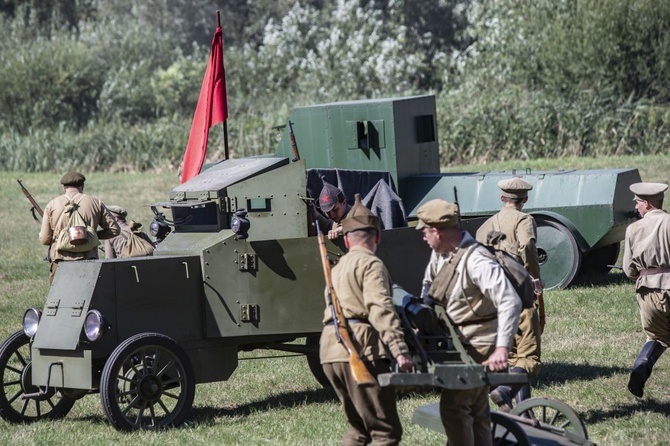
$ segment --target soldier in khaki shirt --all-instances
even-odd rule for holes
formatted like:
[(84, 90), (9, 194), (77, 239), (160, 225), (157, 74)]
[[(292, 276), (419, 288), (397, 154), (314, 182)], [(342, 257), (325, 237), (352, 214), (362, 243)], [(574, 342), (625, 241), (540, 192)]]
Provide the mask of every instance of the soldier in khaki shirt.
[(111, 238), (119, 235), (121, 231), (113, 216), (99, 199), (83, 193), (85, 178), (80, 172), (67, 172), (60, 181), (63, 186), (64, 194), (51, 200), (45, 208), (39, 238), (40, 242), (45, 245), (50, 245), (50, 253), (51, 265), (49, 282), (52, 282), (59, 263), (63, 261), (72, 261), (92, 259), (98, 259), (98, 246), (84, 252), (71, 252), (58, 250), (55, 242), (61, 231), (68, 227), (69, 219), (63, 215), (69, 202), (76, 203), (76, 210), (86, 224), (95, 230), (99, 225), (102, 229), (97, 231), (98, 238), (102, 240)]
[[(503, 206), (500, 212), (489, 218), (477, 231), (476, 238), (480, 243), (489, 244), (487, 239), (490, 232), (495, 230), (506, 236), (496, 247), (510, 254), (522, 263), (536, 284), (536, 293), (541, 293), (540, 267), (536, 245), (537, 231), (536, 224), (532, 216), (521, 211), (528, 198), (528, 191), (532, 190), (532, 185), (521, 178), (516, 177), (498, 182), (498, 187), (502, 190), (501, 199)], [(541, 367), (541, 327), (537, 308), (522, 309), (519, 324), (519, 329), (515, 336), (515, 342), (509, 356), (509, 362), (512, 373), (525, 373), (532, 377), (537, 376)], [(512, 409), (512, 397), (515, 397), (517, 404), (531, 396), (530, 384), (515, 386), (500, 385), (491, 392), (491, 399), (506, 413)]]
[(635, 183), (629, 187), (635, 195), (635, 208), (643, 218), (630, 225), (625, 232), (623, 266), (625, 274), (631, 279), (636, 280), (636, 295), (643, 329), (647, 339), (634, 364), (628, 384), (629, 391), (638, 398), (643, 397), (644, 386), (652, 371), (654, 365), (670, 343), (670, 215), (662, 209), (664, 194), (669, 185), (658, 183)]
[[(437, 272), (426, 294), (428, 300), (444, 306), (446, 312), (453, 322), (460, 338), (470, 356), (477, 362), (487, 366), (489, 371), (505, 371), (508, 366), (508, 356), (517, 327), (522, 304), (520, 299), (501, 267), (490, 255), (487, 249), (476, 242), (468, 232), (460, 229), (457, 206), (440, 199), (425, 202), (417, 211), (419, 222), (415, 228), (423, 231), (423, 238), (433, 251), (431, 262), (427, 268), (427, 275), (432, 271)], [(487, 385), (477, 388), (464, 390), (454, 389), (442, 389), (440, 401), (440, 417), (451, 446), (486, 446), (492, 444), (492, 438)]]
[[(375, 253), (381, 235), (379, 219), (360, 202), (360, 195), (356, 194), (356, 202), (342, 223), (345, 244), (349, 250), (332, 270), (333, 286), (351, 330), (352, 341), (373, 377), (390, 371), (389, 360), (393, 357), (402, 371), (412, 370), (413, 363), (405, 341), (399, 318), (392, 303), (391, 290), (392, 283), (387, 269)], [(324, 313), (324, 327), (320, 341), (320, 359), (325, 373), (342, 403), (350, 427), (342, 440), (342, 445), (396, 445), (400, 443), (402, 430), (396, 407), (395, 390), (391, 387), (381, 387), (376, 383), (371, 386), (358, 386), (352, 376), (349, 364), (349, 354), (343, 345), (338, 343), (329, 306)]]

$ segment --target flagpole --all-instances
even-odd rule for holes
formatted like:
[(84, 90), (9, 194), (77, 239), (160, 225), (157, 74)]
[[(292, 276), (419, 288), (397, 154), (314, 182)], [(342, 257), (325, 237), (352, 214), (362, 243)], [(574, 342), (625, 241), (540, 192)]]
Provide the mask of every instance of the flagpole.
[[(227, 119), (223, 121), (224, 150), (224, 160), (227, 160), (229, 157), (228, 131), (227, 123)], [(217, 27), (221, 28), (220, 10), (216, 10), (217, 20)], [(223, 44), (221, 47), (222, 55), (223, 60)]]

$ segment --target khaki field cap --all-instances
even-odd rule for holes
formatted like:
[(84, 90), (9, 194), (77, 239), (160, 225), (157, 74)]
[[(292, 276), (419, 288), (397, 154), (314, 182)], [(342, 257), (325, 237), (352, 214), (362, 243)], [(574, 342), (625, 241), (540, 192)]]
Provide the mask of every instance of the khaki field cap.
[(343, 202), (345, 198), (343, 192), (338, 188), (334, 186), (326, 181), (325, 176), (322, 176), (321, 178), (324, 185), (321, 191), (319, 198), (319, 205), (322, 211), (326, 213), (330, 211), (339, 203)]
[(425, 227), (445, 228), (458, 226), (459, 218), (458, 206), (441, 199), (433, 199), (423, 204), (417, 212), (419, 222), (416, 227), (417, 231)]
[(127, 211), (123, 207), (114, 205), (109, 205), (111, 206), (107, 206), (107, 209), (113, 214), (118, 216), (123, 219), (125, 219), (127, 215)]
[(503, 197), (518, 199), (524, 198), (528, 196), (528, 191), (532, 190), (533, 186), (529, 183), (521, 178), (517, 177), (499, 181), (497, 184), (499, 188), (503, 191), (502, 194)]
[(635, 195), (635, 200), (652, 201), (656, 201), (664, 199), (664, 192), (668, 189), (668, 185), (661, 183), (641, 182), (632, 184), (629, 188)]
[(72, 171), (67, 173), (61, 178), (60, 183), (65, 186), (74, 186), (83, 184), (85, 181), (85, 177), (80, 172)]
[(379, 233), (381, 229), (380, 224), (380, 219), (365, 206), (361, 203), (361, 194), (355, 194), (355, 202), (347, 216), (342, 222), (343, 233), (346, 234), (353, 231), (365, 229), (376, 229)]

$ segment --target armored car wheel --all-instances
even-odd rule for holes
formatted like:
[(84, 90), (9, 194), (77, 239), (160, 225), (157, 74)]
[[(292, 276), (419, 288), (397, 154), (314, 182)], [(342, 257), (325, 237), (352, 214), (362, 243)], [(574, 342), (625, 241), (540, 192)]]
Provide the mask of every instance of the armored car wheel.
[(325, 388), (332, 387), (324, 372), (319, 357), (319, 344), (320, 336), (318, 335), (307, 337), (305, 343), (306, 347), (315, 349), (316, 353), (307, 353), (306, 356), (309, 368), (316, 380)]
[(584, 424), (575, 411), (566, 404), (558, 400), (540, 397), (535, 397), (523, 401), (511, 410), (512, 414), (537, 420), (540, 424), (540, 428), (571, 438), (588, 439), (588, 435)]
[(580, 269), (582, 258), (582, 254), (571, 231), (563, 225), (553, 220), (537, 217), (537, 246), (542, 278), (545, 283), (545, 289), (565, 288), (571, 284)]
[[(75, 403), (75, 399), (63, 396), (56, 388), (43, 389), (32, 384), (30, 345), (30, 339), (21, 330), (13, 334), (0, 345), (0, 371), (2, 378), (0, 396), (0, 416), (7, 421), (15, 423), (26, 423), (33, 422), (43, 419), (58, 419), (67, 415)], [(26, 394), (38, 394), (41, 390), (45, 392), (41, 395), (23, 399)]]
[(513, 445), (524, 446), (530, 446), (531, 444), (523, 428), (515, 421), (500, 413), (492, 411), (490, 415), (491, 421), (491, 428), (493, 437), (492, 446), (509, 446)]
[(144, 333), (135, 335), (121, 343), (112, 353), (103, 369), (100, 390), (103, 409), (110, 423), (117, 429), (127, 431), (138, 429), (158, 429), (182, 424), (190, 413), (195, 395), (195, 378), (193, 369), (187, 354), (177, 343), (167, 336), (156, 333)]

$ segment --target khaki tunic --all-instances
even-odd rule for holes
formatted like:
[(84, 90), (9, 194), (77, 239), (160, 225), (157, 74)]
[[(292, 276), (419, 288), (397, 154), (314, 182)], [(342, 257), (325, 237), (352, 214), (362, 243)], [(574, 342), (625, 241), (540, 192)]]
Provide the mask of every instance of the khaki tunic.
[[(487, 234), (491, 231), (499, 231), (506, 235), (506, 238), (497, 248), (509, 253), (522, 261), (526, 270), (534, 278), (540, 278), (540, 270), (538, 254), (536, 246), (537, 228), (533, 217), (514, 208), (505, 206), (500, 212), (489, 218), (477, 231), (476, 237), (479, 242), (486, 243)], [(541, 366), (541, 344), (539, 315), (536, 308), (522, 309), (519, 322), (519, 328), (515, 336), (514, 346), (510, 352), (509, 359), (510, 367), (519, 367), (524, 369), (531, 377), (537, 375)]]
[(120, 229), (113, 216), (99, 199), (82, 193), (70, 191), (50, 201), (45, 208), (39, 238), (40, 242), (45, 245), (50, 245), (51, 262), (93, 259), (98, 259), (98, 248), (96, 247), (86, 252), (76, 253), (57, 250), (54, 242), (62, 230), (68, 227), (68, 218), (60, 218), (68, 201), (73, 200), (79, 204), (78, 211), (85, 223), (95, 230), (98, 226), (103, 229), (97, 232), (100, 240), (111, 238), (120, 234)]
[(502, 208), (500, 212), (489, 218), (478, 230), (476, 234), (476, 239), (481, 243), (485, 244), (488, 233), (493, 230), (501, 232), (506, 235), (506, 239), (502, 242), (498, 248), (507, 252), (521, 260), (529, 274), (534, 278), (540, 278), (540, 268), (538, 254), (536, 245), (537, 233), (537, 228), (534, 218), (530, 215), (513, 208), (507, 206)]
[[(111, 239), (107, 239), (105, 242), (105, 259), (121, 258), (131, 233), (131, 229), (127, 222), (121, 220), (117, 220), (121, 233), (117, 236)], [(143, 232), (137, 233), (137, 235), (153, 245), (151, 239)]]
[(623, 266), (625, 274), (630, 278), (636, 280), (636, 295), (642, 326), (648, 341), (658, 341), (666, 348), (670, 347), (670, 272), (659, 271), (652, 274), (640, 273), (645, 270), (657, 268), (670, 268), (670, 214), (662, 210), (653, 210), (646, 213), (642, 219), (630, 225), (625, 232)]
[[(405, 342), (400, 320), (393, 306), (391, 295), (391, 281), (388, 271), (380, 259), (371, 250), (358, 246), (352, 248), (332, 270), (332, 281), (345, 318), (358, 320), (350, 322), (353, 344), (373, 376), (390, 371), (387, 358), (410, 352)], [(325, 325), (320, 340), (320, 358), (324, 371), (340, 400), (350, 427), (343, 437), (342, 445), (364, 445), (369, 444), (393, 446), (399, 444), (402, 436), (402, 428), (397, 411), (394, 388), (377, 385), (359, 387), (353, 379), (349, 365), (349, 353), (337, 340), (330, 306), (326, 307), (323, 321)]]

